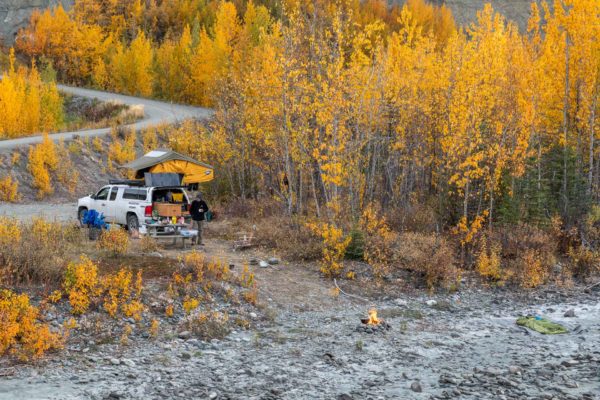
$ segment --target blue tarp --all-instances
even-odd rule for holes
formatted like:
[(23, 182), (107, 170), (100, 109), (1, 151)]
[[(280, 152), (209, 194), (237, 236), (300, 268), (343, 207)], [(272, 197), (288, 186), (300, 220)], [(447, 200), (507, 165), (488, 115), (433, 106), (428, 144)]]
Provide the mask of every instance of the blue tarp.
[(106, 229), (107, 227), (103, 213), (98, 213), (96, 210), (92, 209), (85, 212), (82, 221), (83, 224), (91, 228), (92, 227), (102, 229)]

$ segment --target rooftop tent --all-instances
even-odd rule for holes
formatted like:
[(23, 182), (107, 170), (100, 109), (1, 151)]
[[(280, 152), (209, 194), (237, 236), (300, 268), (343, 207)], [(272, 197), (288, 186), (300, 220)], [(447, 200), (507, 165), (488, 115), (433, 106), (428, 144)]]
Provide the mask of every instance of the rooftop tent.
[(143, 179), (146, 173), (172, 173), (182, 175), (182, 184), (190, 184), (208, 182), (214, 179), (214, 170), (212, 166), (198, 161), (192, 158), (170, 150), (159, 149), (150, 152), (141, 157), (122, 166), (124, 168), (136, 171), (136, 179)]

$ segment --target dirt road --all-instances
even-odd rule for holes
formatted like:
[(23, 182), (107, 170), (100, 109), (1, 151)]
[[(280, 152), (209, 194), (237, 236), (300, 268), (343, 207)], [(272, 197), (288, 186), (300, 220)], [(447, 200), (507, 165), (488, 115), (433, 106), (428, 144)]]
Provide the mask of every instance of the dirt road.
[(76, 220), (77, 208), (76, 203), (67, 203), (55, 204), (38, 202), (27, 204), (13, 204), (0, 202), (0, 216), (6, 216), (20, 220), (25, 222), (29, 221), (34, 217), (43, 217), (51, 221), (59, 221), (63, 222), (74, 221)]
[[(155, 125), (162, 123), (172, 123), (191, 118), (207, 118), (212, 114), (212, 110), (204, 108), (188, 106), (111, 93), (62, 85), (57, 85), (60, 91), (80, 97), (93, 98), (103, 101), (114, 101), (131, 106), (140, 105), (144, 106), (145, 118), (127, 126), (140, 129)], [(67, 140), (71, 139), (75, 136), (91, 137), (104, 135), (110, 133), (110, 128), (99, 128), (86, 130), (56, 133), (49, 136), (56, 141), (62, 139)], [(5, 149), (11, 149), (35, 143), (41, 142), (43, 136), (40, 135), (0, 141), (0, 150)]]

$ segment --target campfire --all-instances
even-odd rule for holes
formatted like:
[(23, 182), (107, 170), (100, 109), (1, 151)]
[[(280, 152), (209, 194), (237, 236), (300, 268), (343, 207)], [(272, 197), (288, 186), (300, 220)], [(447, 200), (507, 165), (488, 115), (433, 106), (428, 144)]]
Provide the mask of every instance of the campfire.
[(368, 325), (377, 325), (379, 324), (383, 321), (377, 318), (377, 310), (373, 308), (368, 311), (368, 318), (365, 318), (361, 320), (362, 323)]
[(392, 327), (382, 319), (378, 318), (377, 311), (375, 308), (371, 308), (368, 312), (368, 318), (362, 318), (361, 321), (362, 324), (357, 327), (358, 332), (371, 333), (384, 332), (390, 329)]

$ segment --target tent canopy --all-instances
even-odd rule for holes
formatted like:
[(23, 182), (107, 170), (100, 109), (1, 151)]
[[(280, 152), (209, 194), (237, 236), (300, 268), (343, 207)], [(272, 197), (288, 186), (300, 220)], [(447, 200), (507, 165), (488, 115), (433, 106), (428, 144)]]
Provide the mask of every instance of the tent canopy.
[(170, 150), (161, 149), (151, 151), (143, 156), (122, 166), (124, 168), (136, 171), (135, 177), (139, 179), (144, 178), (144, 173), (176, 173), (182, 176), (182, 184), (190, 184), (208, 182), (214, 179), (214, 171), (213, 167), (192, 158)]

